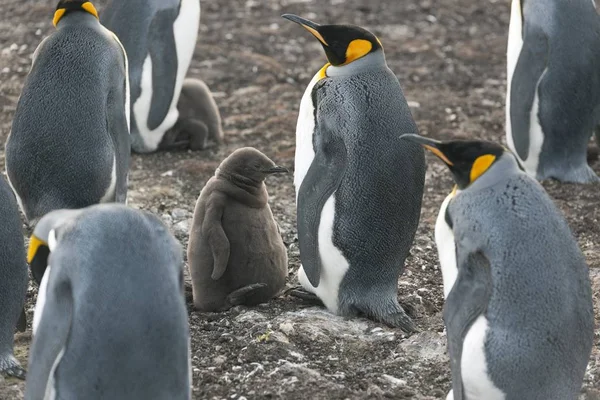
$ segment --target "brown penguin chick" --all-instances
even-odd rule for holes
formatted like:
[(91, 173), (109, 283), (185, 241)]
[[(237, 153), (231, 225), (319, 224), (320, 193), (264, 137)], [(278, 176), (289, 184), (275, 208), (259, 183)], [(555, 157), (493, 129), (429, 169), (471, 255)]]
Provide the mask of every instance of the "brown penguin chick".
[(264, 154), (253, 148), (247, 147), (236, 150), (222, 162), (201, 192), (195, 208), (188, 248), (189, 271), (192, 279), (194, 306), (200, 311), (223, 311), (235, 305), (254, 305), (266, 302), (276, 295), (284, 287), (287, 274), (287, 251), (268, 203), (268, 194), (263, 180), (272, 173), (288, 172), (285, 168), (278, 166)]
[(218, 145), (223, 142), (223, 135), (222, 124), (219, 110), (210, 90), (204, 82), (198, 79), (185, 78), (177, 105), (177, 109), (179, 113), (179, 117), (176, 123), (170, 130), (166, 132), (159, 146), (160, 149), (169, 150), (180, 148), (188, 148), (192, 150), (202, 150), (208, 147), (208, 140), (212, 140)]

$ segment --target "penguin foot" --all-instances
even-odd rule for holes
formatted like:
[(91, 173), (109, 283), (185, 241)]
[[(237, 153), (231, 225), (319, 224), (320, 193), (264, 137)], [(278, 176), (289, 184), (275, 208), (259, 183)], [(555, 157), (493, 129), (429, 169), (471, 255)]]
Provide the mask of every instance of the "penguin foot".
[(26, 369), (22, 368), (19, 362), (11, 355), (0, 359), (0, 373), (7, 375), (5, 376), (13, 377), (24, 380), (26, 379)]
[(262, 292), (256, 292), (267, 287), (267, 283), (257, 283), (245, 286), (234, 291), (229, 294), (226, 299), (229, 304), (233, 306), (240, 305), (252, 305), (260, 303), (265, 296)]
[(320, 298), (316, 295), (303, 289), (300, 285), (296, 287), (293, 287), (287, 290), (286, 294), (303, 300), (315, 305), (320, 306), (324, 306), (324, 305)]
[(400, 309), (400, 311), (380, 316), (378, 319), (383, 323), (387, 325), (395, 328), (399, 328), (408, 334), (418, 332), (417, 328), (412, 319), (408, 316), (404, 310)]

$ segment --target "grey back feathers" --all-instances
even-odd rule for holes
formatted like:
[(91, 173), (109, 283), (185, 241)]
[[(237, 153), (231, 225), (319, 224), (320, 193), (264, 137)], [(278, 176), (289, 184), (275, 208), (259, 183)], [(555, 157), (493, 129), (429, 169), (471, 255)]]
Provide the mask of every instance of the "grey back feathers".
[[(183, 263), (181, 246), (158, 218), (149, 213), (115, 204), (93, 206), (56, 222), (53, 231), (55, 245), (51, 239), (50, 268), (44, 307), (31, 349), (25, 399), (42, 399), (45, 393), (52, 393), (58, 398), (85, 398), (190, 399), (189, 340), (187, 316), (183, 295)], [(54, 218), (50, 212), (45, 218)]]
[(397, 78), (387, 66), (381, 50), (363, 57), (368, 64), (363, 66), (360, 60), (352, 62), (361, 70), (343, 73), (344, 69), (329, 67), (326, 73), (334, 75), (317, 82), (313, 90), (313, 102), (316, 109), (313, 142), (315, 157), (299, 189), (298, 198), (298, 231), (301, 257), (304, 269), (313, 286), (317, 287), (321, 268), (318, 241), (318, 230), (325, 201), (335, 192), (335, 215), (332, 241), (349, 262), (349, 268), (342, 281), (339, 290), (339, 313), (347, 315), (361, 313), (395, 326), (412, 327), (397, 301), (397, 282), (415, 235), (420, 216), (425, 170), (423, 149), (417, 144), (398, 140), (401, 133), (418, 132)]
[(268, 301), (283, 288), (287, 274), (287, 252), (270, 208), (264, 180), (268, 174), (286, 171), (257, 150), (250, 147), (237, 150), (224, 160), (203, 189), (196, 205), (188, 249), (188, 257), (195, 307), (204, 311), (215, 311), (224, 310), (238, 304), (252, 305)]
[(93, 15), (82, 12), (73, 12), (63, 16), (58, 25), (58, 30), (42, 41), (18, 102), (12, 127), (6, 146), (6, 167), (10, 182), (21, 203), (26, 218), (32, 224), (49, 211), (64, 208), (81, 208), (103, 201), (125, 202), (130, 153), (129, 129), (126, 114), (127, 84), (126, 55), (114, 35), (103, 27)]
[[(598, 181), (598, 177), (587, 165), (586, 155), (590, 137), (600, 124), (600, 54), (597, 50), (600, 46), (600, 19), (591, 0), (558, 1), (554, 0), (521, 0), (523, 13), (522, 38), (523, 42), (509, 87), (510, 94), (509, 127), (512, 132), (513, 149), (524, 163), (529, 173), (540, 179), (554, 178), (561, 181), (582, 182)], [(534, 160), (540, 157), (537, 166)], [(540, 126), (542, 132), (536, 133)]]
[(19, 215), (17, 203), (15, 197), (3, 176), (0, 176), (0, 300), (0, 372), (19, 377), (24, 379), (24, 371), (13, 355), (13, 338), (18, 319), (22, 312), (26, 294), (28, 278), (21, 221)]
[[(485, 341), (485, 351), (488, 373), (495, 385), (506, 394), (506, 399), (540, 399), (553, 400), (576, 399), (579, 393), (591, 349), (593, 336), (593, 317), (590, 282), (584, 258), (564, 218), (541, 186), (518, 169), (514, 157), (507, 153), (469, 187), (451, 200), (448, 209), (456, 243), (459, 277), (469, 260), (484, 258), (485, 262), (478, 262), (479, 269), (477, 281), (483, 284), (477, 304), (489, 297), (484, 312), (490, 326)], [(466, 303), (452, 304), (453, 293), (451, 291), (446, 307), (467, 307)], [(491, 280), (493, 287), (491, 293), (485, 290), (485, 279)], [(448, 326), (449, 341), (462, 332), (454, 331)]]

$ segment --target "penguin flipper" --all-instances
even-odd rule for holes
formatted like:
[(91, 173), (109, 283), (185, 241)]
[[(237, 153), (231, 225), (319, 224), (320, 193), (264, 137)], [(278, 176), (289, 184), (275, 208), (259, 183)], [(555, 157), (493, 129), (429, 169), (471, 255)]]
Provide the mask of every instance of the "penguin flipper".
[[(54, 377), (49, 374), (54, 373), (67, 346), (73, 318), (73, 298), (72, 289), (69, 281), (61, 276), (61, 269), (57, 268), (48, 278), (48, 287), (44, 301), (44, 306), (40, 310), (41, 314), (29, 355), (29, 360), (37, 360), (29, 365), (28, 377), (25, 393), (25, 399), (43, 399), (46, 392), (47, 384)], [(56, 393), (56, 398), (61, 398), (60, 393)]]
[(532, 110), (538, 84), (547, 66), (549, 50), (548, 38), (540, 28), (527, 23), (524, 28), (524, 35), (523, 44), (512, 78), (510, 100), (510, 123), (515, 148), (521, 160), (526, 160), (529, 154), (531, 112), (537, 110)]
[(223, 214), (223, 205), (227, 200), (220, 193), (216, 193), (208, 200), (204, 217), (202, 224), (202, 233), (210, 247), (213, 257), (214, 262), (211, 277), (214, 281), (222, 277), (226, 270), (230, 254), (230, 244), (221, 223), (221, 219)]
[(265, 298), (264, 294), (260, 292), (260, 289), (263, 289), (267, 287), (267, 283), (256, 283), (245, 286), (234, 291), (229, 294), (226, 299), (228, 303), (232, 306), (241, 305), (254, 305), (259, 303)]
[(19, 332), (23, 332), (26, 330), (27, 326), (27, 319), (25, 311), (25, 310), (24, 306), (21, 311), (21, 313), (17, 322), (17, 323), (16, 327)]
[(445, 302), (443, 315), (447, 331), (449, 352), (451, 363), (453, 394), (455, 400), (464, 400), (461, 367), (462, 348), (464, 339), (471, 326), (479, 316), (485, 313), (492, 291), (491, 271), (489, 261), (482, 252), (470, 252), (459, 264), (457, 278)]
[(178, 66), (177, 49), (174, 34), (173, 25), (179, 12), (178, 8), (169, 8), (157, 11), (150, 25), (148, 34), (149, 52), (152, 64), (152, 96), (147, 125), (151, 131), (159, 127), (166, 117), (171, 107), (173, 98), (177, 95), (175, 92), (176, 78)]
[(323, 208), (325, 204), (338, 187), (343, 177), (347, 162), (347, 154), (345, 145), (341, 137), (335, 136), (327, 129), (319, 128), (319, 136), (316, 140), (320, 142), (314, 158), (300, 187), (298, 195), (297, 218), (299, 245), (301, 262), (307, 277), (313, 287), (317, 287), (320, 281), (321, 263), (318, 241), (318, 232)]

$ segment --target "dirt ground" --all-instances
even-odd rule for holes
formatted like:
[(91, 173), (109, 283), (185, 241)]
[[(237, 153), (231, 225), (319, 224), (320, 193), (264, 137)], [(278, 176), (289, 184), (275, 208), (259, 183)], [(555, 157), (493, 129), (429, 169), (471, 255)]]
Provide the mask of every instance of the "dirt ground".
[[(131, 206), (150, 210), (163, 217), (186, 247), (190, 219), (198, 194), (221, 160), (238, 147), (255, 146), (280, 164), (293, 169), (296, 118), (301, 96), (312, 75), (326, 62), (318, 42), (298, 26), (279, 17), (287, 11), (324, 23), (354, 23), (370, 29), (382, 39), (389, 64), (400, 80), (421, 134), (442, 138), (475, 137), (504, 141), (505, 56), (510, 3), (506, 0), (423, 0), (407, 1), (371, 0), (206, 0), (202, 2), (201, 30), (189, 76), (203, 78), (213, 90), (223, 117), (226, 144), (200, 152), (163, 153), (133, 157), (128, 198)], [(441, 315), (443, 303), (442, 282), (432, 231), (440, 204), (453, 185), (449, 172), (428, 154), (428, 170), (420, 227), (399, 286), (400, 301), (414, 305), (415, 319), (421, 332), (407, 338), (399, 331), (363, 319), (345, 320), (288, 295), (253, 309), (239, 307), (221, 314), (201, 314), (190, 310), (193, 356), (194, 399), (310, 398), (315, 399), (443, 399), (451, 385), (445, 335)], [(55, 0), (0, 0), (0, 140), (3, 144), (9, 132), (15, 107), (36, 46), (53, 29), (51, 22)], [(598, 185), (582, 186), (547, 182), (543, 184), (564, 213), (587, 258), (594, 287), (596, 325), (600, 327), (600, 217)], [(299, 262), (295, 218), (293, 174), (269, 178), (270, 203), (289, 251), (289, 285), (294, 285)], [(582, 390), (582, 399), (600, 399), (600, 328)], [(22, 399), (25, 383), (8, 378), (0, 383), (0, 399)], [(31, 337), (30, 331), (16, 335), (16, 354), (25, 366)], [(32, 318), (36, 288), (30, 284), (27, 305), (29, 324)], [(107, 0), (95, 1), (100, 13)], [(591, 166), (600, 174), (600, 162), (596, 161)], [(0, 167), (4, 165), (4, 155), (0, 151)]]

